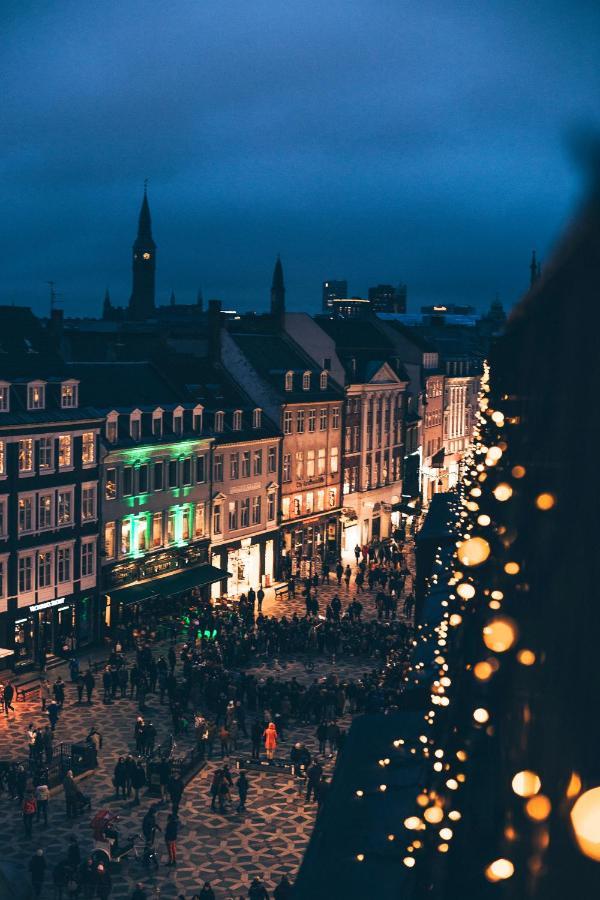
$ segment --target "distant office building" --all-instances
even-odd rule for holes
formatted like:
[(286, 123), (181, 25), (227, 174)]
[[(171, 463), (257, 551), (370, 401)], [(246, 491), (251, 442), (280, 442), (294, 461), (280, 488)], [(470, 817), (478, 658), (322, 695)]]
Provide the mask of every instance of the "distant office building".
[(373, 311), (377, 313), (406, 313), (407, 289), (406, 285), (398, 285), (397, 287), (387, 284), (380, 284), (376, 286), (368, 289), (368, 298), (371, 303)]
[(346, 280), (329, 280), (322, 283), (322, 307), (323, 311), (330, 311), (333, 307), (334, 301), (347, 297), (348, 289)]
[(332, 314), (345, 318), (364, 318), (370, 315), (372, 307), (368, 299), (354, 297), (352, 298), (345, 298), (335, 299), (332, 303), (330, 310)]

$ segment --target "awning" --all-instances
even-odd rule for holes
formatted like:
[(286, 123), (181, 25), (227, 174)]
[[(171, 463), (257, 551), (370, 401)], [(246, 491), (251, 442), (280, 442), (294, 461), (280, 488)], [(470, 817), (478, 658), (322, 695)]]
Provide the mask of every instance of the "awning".
[(231, 577), (228, 572), (211, 565), (205, 564), (153, 579), (142, 583), (125, 586), (116, 590), (108, 591), (112, 600), (130, 605), (143, 602), (153, 596), (160, 596), (167, 597), (193, 588), (208, 585)]
[(445, 448), (443, 447), (433, 455), (431, 463), (431, 468), (443, 468), (445, 459)]
[(398, 511), (405, 513), (407, 515), (414, 515), (418, 513), (418, 510), (404, 502), (398, 502), (391, 505), (391, 509), (394, 513)]

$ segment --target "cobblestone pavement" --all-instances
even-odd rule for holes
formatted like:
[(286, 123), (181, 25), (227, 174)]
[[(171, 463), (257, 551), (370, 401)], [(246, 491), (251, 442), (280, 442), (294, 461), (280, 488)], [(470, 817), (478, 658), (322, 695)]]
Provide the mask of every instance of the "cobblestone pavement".
[[(188, 898), (200, 890), (205, 879), (211, 882), (218, 900), (246, 895), (249, 882), (259, 873), (271, 890), (284, 872), (293, 880), (314, 824), (315, 804), (306, 805), (293, 779), (286, 772), (251, 771), (247, 813), (238, 815), (233, 807), (223, 815), (210, 812), (209, 785), (217, 762), (212, 761), (187, 785), (180, 811), (179, 863), (176, 869), (160, 868), (156, 875), (149, 875), (135, 858), (112, 867), (113, 897), (127, 898), (137, 880), (145, 883), (149, 891), (172, 899), (181, 894)], [(141, 806), (135, 807), (128, 801), (113, 799), (112, 774), (117, 756), (134, 749), (133, 729), (138, 712), (136, 702), (126, 698), (105, 706), (96, 689), (93, 706), (77, 705), (75, 689), (68, 683), (65, 707), (56, 729), (55, 742), (72, 742), (83, 739), (94, 724), (104, 736), (98, 769), (80, 783), (83, 791), (92, 798), (92, 813), (105, 806), (121, 817), (122, 834), (130, 835), (140, 830), (142, 815), (154, 799), (143, 795)], [(43, 847), (50, 867), (64, 856), (70, 833), (76, 834), (84, 853), (93, 847), (89, 812), (73, 823), (66, 819), (62, 790), (50, 800), (48, 829), (35, 823), (32, 841), (25, 838), (18, 802), (0, 796), (0, 863), (9, 863), (25, 872), (30, 856), (39, 847)], [(258, 660), (251, 670), (260, 676), (293, 677), (308, 683), (333, 671), (343, 677), (357, 677), (378, 664), (376, 658), (343, 658), (333, 664), (325, 658), (316, 658), (314, 671), (307, 675), (302, 660), (290, 658)], [(47, 721), (37, 701), (15, 703), (15, 713), (0, 719), (0, 759), (26, 757), (26, 732), (30, 722), (41, 726)], [(301, 740), (316, 754), (315, 726), (293, 726), (279, 747), (277, 755), (287, 757), (293, 742)], [(171, 727), (167, 708), (151, 695), (144, 718), (158, 726), (158, 742), (168, 736)], [(265, 601), (264, 613), (278, 615), (305, 614), (303, 597), (282, 601)], [(321, 612), (338, 587), (333, 583), (318, 589)], [(373, 596), (367, 590), (361, 597), (367, 618), (374, 615)], [(164, 828), (169, 807), (164, 805), (158, 815), (159, 826)], [(237, 754), (244, 756), (249, 749), (249, 742), (242, 738)], [(162, 863), (167, 859), (161, 834), (157, 841)], [(49, 872), (42, 897), (51, 897), (51, 876)], [(343, 602), (354, 593), (353, 585), (348, 595), (343, 584), (340, 596)], [(347, 715), (338, 723), (345, 729), (351, 724)], [(180, 745), (191, 744), (191, 736), (178, 739)], [(326, 771), (332, 768), (333, 760), (326, 760)], [(413, 568), (412, 554), (407, 563)]]

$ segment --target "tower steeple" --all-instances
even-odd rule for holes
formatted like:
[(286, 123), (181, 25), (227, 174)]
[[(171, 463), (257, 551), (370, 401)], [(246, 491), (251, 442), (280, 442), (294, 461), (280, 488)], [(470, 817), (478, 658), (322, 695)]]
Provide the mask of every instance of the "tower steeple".
[(129, 303), (129, 318), (139, 320), (151, 318), (155, 312), (155, 281), (156, 245), (152, 237), (151, 218), (147, 193), (147, 181), (144, 185), (144, 193), (139, 215), (137, 236), (133, 245), (133, 257), (132, 261), (133, 273), (132, 292)]
[(530, 287), (540, 278), (541, 274), (541, 264), (537, 261), (536, 256), (536, 252), (537, 251), (533, 250), (530, 265)]
[(283, 271), (281, 260), (278, 254), (274, 269), (271, 291), (271, 314), (276, 320), (279, 327), (283, 326), (285, 311), (285, 291)]
[(108, 287), (107, 286), (105, 293), (103, 304), (103, 313), (102, 318), (105, 320), (109, 320), (112, 318), (113, 310)]

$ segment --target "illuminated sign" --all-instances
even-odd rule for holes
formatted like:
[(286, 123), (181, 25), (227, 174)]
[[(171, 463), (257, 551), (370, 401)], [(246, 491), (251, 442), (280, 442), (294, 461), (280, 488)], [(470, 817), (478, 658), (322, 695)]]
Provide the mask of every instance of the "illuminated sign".
[(29, 612), (37, 612), (42, 611), (46, 609), (54, 607), (59, 606), (65, 603), (65, 597), (61, 597), (53, 600), (40, 603), (29, 607)]

